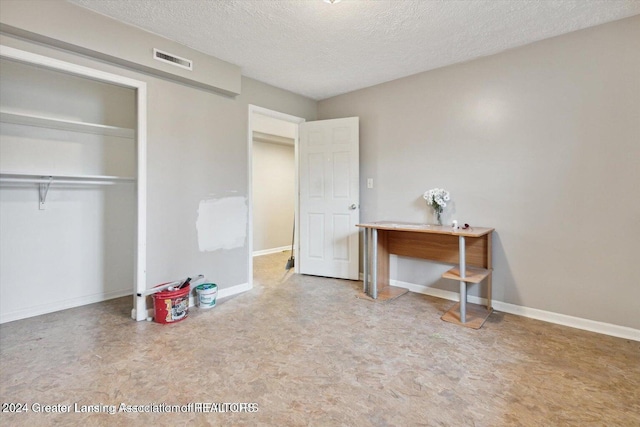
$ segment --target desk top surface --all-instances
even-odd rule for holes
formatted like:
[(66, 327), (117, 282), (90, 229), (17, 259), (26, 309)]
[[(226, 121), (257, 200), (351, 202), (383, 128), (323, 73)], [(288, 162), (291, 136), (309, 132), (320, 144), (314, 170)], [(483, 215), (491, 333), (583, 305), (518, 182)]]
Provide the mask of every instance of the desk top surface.
[(495, 230), (493, 228), (479, 227), (470, 227), (466, 229), (454, 229), (450, 226), (440, 226), (436, 225), (412, 223), (388, 221), (379, 221), (375, 222), (358, 224), (355, 226), (383, 230), (404, 231), (424, 233), (444, 234), (457, 236), (474, 237), (480, 237), (491, 233)]

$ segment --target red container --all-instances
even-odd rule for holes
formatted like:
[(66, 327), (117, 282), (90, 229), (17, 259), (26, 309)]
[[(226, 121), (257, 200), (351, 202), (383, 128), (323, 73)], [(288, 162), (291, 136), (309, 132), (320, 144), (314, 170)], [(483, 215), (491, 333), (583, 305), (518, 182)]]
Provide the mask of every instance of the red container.
[(171, 291), (165, 290), (153, 294), (154, 306), (154, 321), (162, 324), (178, 322), (184, 319), (188, 316), (190, 284), (185, 287)]

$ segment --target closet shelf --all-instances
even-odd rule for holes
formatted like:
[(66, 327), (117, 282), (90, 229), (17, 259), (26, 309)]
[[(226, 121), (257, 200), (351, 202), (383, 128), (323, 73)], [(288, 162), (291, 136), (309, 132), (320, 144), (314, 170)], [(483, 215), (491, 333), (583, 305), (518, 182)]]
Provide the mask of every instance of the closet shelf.
[(0, 182), (7, 183), (17, 183), (52, 184), (78, 184), (101, 185), (109, 185), (113, 184), (135, 182), (135, 177), (130, 177), (95, 175), (66, 175), (44, 174), (31, 174), (23, 173), (8, 172), (4, 173), (0, 173)]
[(4, 111), (0, 111), (0, 120), (1, 122), (54, 129), (118, 137), (131, 139), (135, 139), (135, 130), (133, 129), (69, 120), (52, 118), (28, 114), (15, 113)]

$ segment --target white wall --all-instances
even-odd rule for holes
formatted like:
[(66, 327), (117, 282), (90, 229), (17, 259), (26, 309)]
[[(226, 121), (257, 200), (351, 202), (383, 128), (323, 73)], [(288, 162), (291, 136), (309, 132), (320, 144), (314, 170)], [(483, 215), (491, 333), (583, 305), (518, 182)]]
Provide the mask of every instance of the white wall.
[(290, 247), (293, 229), (294, 215), (295, 177), (294, 146), (254, 141), (252, 153), (253, 159), (253, 237), (254, 253), (287, 246)]
[[(640, 329), (640, 289), (637, 271), (640, 235), (640, 200), (638, 196), (640, 147), (640, 17), (634, 17), (528, 45), (496, 55), (408, 77), (319, 102), (319, 119), (360, 115), (361, 137), (361, 217), (363, 221), (386, 220), (429, 221), (432, 216), (421, 195), (434, 186), (450, 190), (453, 202), (445, 214), (445, 221), (454, 218), (472, 225), (494, 227), (494, 299), (503, 302), (633, 328)], [(399, 258), (395, 280), (456, 291), (457, 284), (438, 279), (440, 272), (427, 262)], [(374, 178), (375, 188), (366, 190), (366, 178)]]

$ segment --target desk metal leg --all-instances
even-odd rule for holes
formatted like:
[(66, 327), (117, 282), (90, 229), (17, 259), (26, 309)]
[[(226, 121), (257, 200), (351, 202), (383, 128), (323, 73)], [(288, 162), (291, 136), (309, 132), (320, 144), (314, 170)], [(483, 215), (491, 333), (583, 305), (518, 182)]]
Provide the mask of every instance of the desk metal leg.
[(377, 287), (378, 279), (377, 275), (378, 247), (378, 236), (377, 229), (373, 228), (372, 231), (372, 240), (371, 244), (372, 248), (371, 253), (372, 251), (371, 274), (372, 278), (371, 285), (371, 291), (370, 295), (372, 299), (377, 299)]
[(368, 281), (369, 277), (369, 253), (368, 249), (369, 243), (369, 228), (363, 228), (364, 233), (364, 237), (363, 241), (364, 243), (363, 248), (364, 252), (363, 257), (363, 291), (366, 295), (369, 291)]
[(460, 319), (461, 323), (466, 323), (466, 312), (467, 290), (466, 281), (464, 280), (466, 277), (466, 265), (465, 242), (465, 236), (459, 236), (459, 254), (460, 282)]

